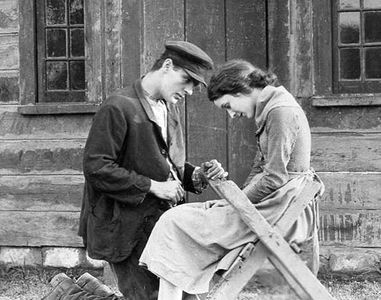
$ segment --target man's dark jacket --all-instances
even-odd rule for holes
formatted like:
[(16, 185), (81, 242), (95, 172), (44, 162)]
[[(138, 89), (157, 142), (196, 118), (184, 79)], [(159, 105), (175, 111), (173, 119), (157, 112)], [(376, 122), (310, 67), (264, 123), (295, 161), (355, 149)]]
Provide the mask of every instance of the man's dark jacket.
[(185, 162), (185, 151), (184, 140), (180, 120), (180, 111), (175, 105), (167, 103), (168, 111), (168, 142), (164, 141), (160, 128), (157, 124), (152, 109), (144, 96), (140, 79), (132, 87), (119, 90), (104, 102), (95, 116), (89, 133), (84, 152), (83, 166), (85, 178), (85, 185), (80, 220), (79, 235), (82, 236), (90, 257), (115, 263), (126, 259), (138, 242), (141, 230), (147, 230), (145, 222), (151, 218), (157, 219), (168, 206), (164, 206), (166, 202), (149, 193), (150, 185), (150, 179), (157, 181), (166, 181), (171, 173), (167, 160), (168, 157), (176, 168), (178, 175), (183, 181), (185, 190), (194, 191), (191, 176), (195, 167)]

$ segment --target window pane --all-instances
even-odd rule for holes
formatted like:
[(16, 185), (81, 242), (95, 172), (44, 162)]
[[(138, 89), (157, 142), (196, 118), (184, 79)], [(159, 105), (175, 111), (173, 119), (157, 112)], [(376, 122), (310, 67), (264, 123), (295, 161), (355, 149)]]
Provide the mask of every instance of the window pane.
[(364, 14), (365, 34), (365, 41), (366, 43), (373, 42), (381, 42), (381, 12), (365, 12)]
[(360, 34), (359, 36), (360, 28), (360, 13), (358, 12), (348, 12), (344, 13), (340, 13), (339, 16), (339, 26), (340, 42), (344, 44), (355, 43), (359, 43), (360, 39)]
[(47, 89), (49, 90), (66, 90), (67, 88), (67, 63), (65, 62), (56, 62), (50, 61), (46, 62), (46, 69)]
[(66, 30), (64, 29), (48, 29), (47, 32), (46, 40), (47, 44), (47, 57), (66, 57)]
[(364, 8), (381, 8), (381, 1), (379, 0), (364, 0)]
[(74, 57), (83, 57), (84, 55), (84, 30), (82, 29), (73, 29), (75, 30), (71, 30), (71, 56)]
[(85, 88), (85, 66), (84, 61), (71, 61), (70, 64), (70, 88), (73, 90), (84, 90)]
[(70, 24), (84, 24), (84, 17), (83, 4), (83, 0), (70, 0)]
[(340, 4), (339, 5), (340, 9), (350, 9), (359, 8), (360, 6), (360, 1), (358, 0), (340, 0)]
[(59, 24), (66, 24), (66, 17), (65, 0), (47, 0), (46, 3), (46, 24), (50, 25)]
[(365, 49), (365, 74), (366, 78), (371, 79), (377, 79), (381, 78), (381, 48), (369, 48)]
[(361, 72), (360, 63), (360, 50), (358, 49), (341, 49), (340, 52), (340, 79), (360, 79)]

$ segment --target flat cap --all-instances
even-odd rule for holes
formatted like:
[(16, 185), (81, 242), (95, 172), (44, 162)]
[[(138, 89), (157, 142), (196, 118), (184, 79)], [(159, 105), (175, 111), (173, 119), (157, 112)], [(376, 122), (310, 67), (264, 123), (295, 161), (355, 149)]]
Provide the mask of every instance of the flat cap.
[(174, 62), (178, 66), (183, 68), (184, 70), (190, 77), (206, 86), (205, 77), (206, 71), (213, 68), (213, 60), (201, 49), (197, 46), (189, 42), (183, 41), (167, 41), (165, 44), (166, 52), (177, 58)]

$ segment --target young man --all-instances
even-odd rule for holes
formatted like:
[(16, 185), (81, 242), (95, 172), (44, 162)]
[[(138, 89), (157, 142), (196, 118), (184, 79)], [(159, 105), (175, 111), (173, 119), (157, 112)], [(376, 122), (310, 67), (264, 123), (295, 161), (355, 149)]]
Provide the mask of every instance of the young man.
[[(147, 270), (138, 266), (138, 260), (155, 223), (163, 212), (183, 201), (184, 190), (199, 193), (206, 185), (199, 175), (201, 171), (185, 161), (185, 150), (180, 118), (180, 113), (176, 103), (192, 93), (194, 87), (200, 83), (205, 85), (204, 72), (212, 68), (213, 61), (205, 52), (195, 45), (185, 41), (174, 41), (165, 43), (165, 51), (146, 75), (132, 86), (118, 91), (106, 99), (94, 119), (85, 148), (83, 164), (85, 179), (85, 185), (79, 230), (90, 257), (105, 260), (109, 262), (118, 280), (119, 289), (127, 299), (157, 299), (158, 279)], [(226, 173), (216, 159), (203, 164), (202, 168), (209, 178), (224, 177)]]

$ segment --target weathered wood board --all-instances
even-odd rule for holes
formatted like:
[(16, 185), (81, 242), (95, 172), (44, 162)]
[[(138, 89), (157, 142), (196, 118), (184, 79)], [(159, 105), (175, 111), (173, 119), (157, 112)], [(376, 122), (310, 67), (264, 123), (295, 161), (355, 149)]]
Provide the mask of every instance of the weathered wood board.
[(381, 133), (337, 133), (333, 132), (329, 133), (313, 134), (312, 139), (311, 166), (317, 171), (328, 172), (326, 171), (335, 172), (343, 171), (354, 172), (364, 172), (381, 171)]
[(81, 238), (77, 234), (79, 222), (79, 212), (60, 212), (52, 211), (48, 212), (12, 211), (0, 211), (0, 245), (5, 246), (27, 246), (31, 247), (50, 246), (79, 247), (84, 247)]
[(23, 140), (0, 140), (0, 173), (6, 174), (9, 173), (22, 173), (39, 171), (43, 173), (50, 173), (54, 171), (67, 171), (71, 170), (82, 171), (83, 150), (85, 143), (85, 139), (77, 139), (67, 140), (63, 139), (51, 140)]
[(18, 35), (0, 35), (0, 70), (14, 70), (19, 68), (19, 58), (18, 43), (19, 39)]
[(18, 31), (18, 24), (19, 20), (18, 15), (19, 17), (18, 10), (18, 1), (14, 0), (3, 0), (1, 1), (0, 2), (0, 34), (5, 33), (17, 33)]
[(319, 239), (322, 245), (327, 246), (336, 246), (367, 247), (381, 247), (381, 210), (354, 210), (344, 211), (339, 209), (335, 210), (320, 210), (320, 224)]
[(360, 209), (376, 210), (381, 208), (381, 172), (331, 172), (320, 172), (318, 173), (325, 185), (326, 190), (321, 199), (320, 204), (320, 209), (329, 211), (334, 209), (343, 211)]
[(82, 174), (74, 175), (25, 175), (12, 176), (0, 175), (0, 211), (79, 211), (81, 207), (81, 202), (83, 190), (84, 178)]

